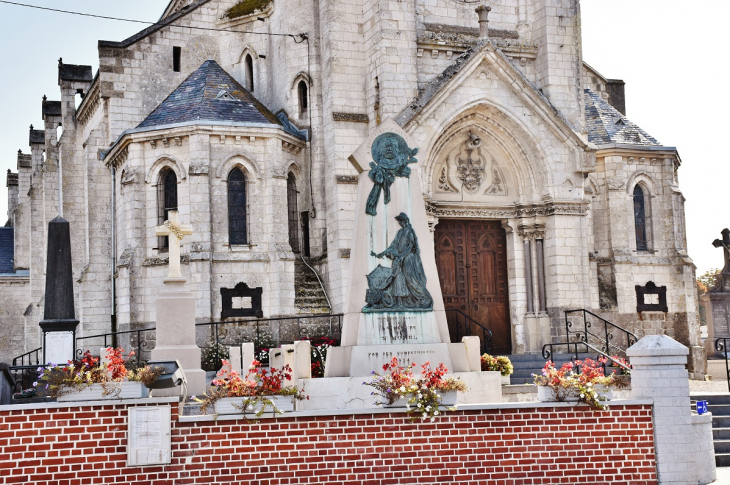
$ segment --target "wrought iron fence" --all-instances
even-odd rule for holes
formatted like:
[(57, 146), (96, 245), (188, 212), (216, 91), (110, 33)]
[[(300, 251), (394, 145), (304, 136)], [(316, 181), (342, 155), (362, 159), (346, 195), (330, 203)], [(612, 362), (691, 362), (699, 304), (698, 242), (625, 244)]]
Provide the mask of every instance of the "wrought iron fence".
[[(579, 309), (565, 311), (565, 322), (566, 334), (570, 343), (584, 343), (591, 349), (595, 348), (607, 356), (615, 356), (626, 357), (626, 350), (638, 340), (635, 334), (585, 309)], [(579, 346), (575, 346), (576, 353)]]
[[(196, 324), (196, 341), (202, 352), (202, 365), (205, 370), (219, 370), (222, 358), (228, 358), (228, 347), (239, 346), (246, 342), (254, 342), (257, 350), (257, 355), (264, 364), (268, 364), (268, 349), (300, 340), (327, 337), (339, 342), (342, 328), (342, 314), (327, 314), (257, 319), (247, 319)], [(115, 339), (126, 352), (133, 352), (132, 367), (141, 366), (151, 359), (151, 350), (155, 347), (156, 327), (139, 329), (80, 337), (76, 339), (77, 355), (79, 359), (88, 349), (94, 355), (98, 349), (112, 346)], [(42, 348), (37, 348), (13, 359), (13, 365), (9, 368), (16, 382), (14, 392), (30, 388), (38, 378), (39, 370), (46, 366), (40, 365)]]

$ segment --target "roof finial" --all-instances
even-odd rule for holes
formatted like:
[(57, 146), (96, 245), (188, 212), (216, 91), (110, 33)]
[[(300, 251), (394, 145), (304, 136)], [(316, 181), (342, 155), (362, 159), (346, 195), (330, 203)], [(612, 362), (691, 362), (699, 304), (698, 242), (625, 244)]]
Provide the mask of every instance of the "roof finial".
[(479, 15), (479, 28), (480, 30), (479, 35), (479, 39), (488, 39), (489, 35), (488, 28), (488, 15), (491, 10), (491, 7), (485, 5), (481, 5), (474, 10)]
[(47, 96), (44, 94), (42, 99), (44, 103), (45, 102), (47, 101)]
[(31, 123), (30, 128), (31, 132), (34, 128), (34, 127)]
[(63, 57), (59, 57), (58, 64), (60, 68), (63, 65), (62, 58)]

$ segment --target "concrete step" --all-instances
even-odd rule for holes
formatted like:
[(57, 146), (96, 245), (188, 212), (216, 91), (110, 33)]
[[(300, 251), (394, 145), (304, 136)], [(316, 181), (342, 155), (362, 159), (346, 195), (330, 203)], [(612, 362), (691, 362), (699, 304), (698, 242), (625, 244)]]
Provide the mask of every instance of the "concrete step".
[(712, 427), (715, 428), (730, 428), (730, 416), (717, 416), (713, 415), (712, 420)]
[(713, 442), (716, 455), (719, 454), (730, 454), (730, 440), (714, 440)]
[(713, 440), (730, 440), (730, 428), (727, 428), (713, 427)]
[(714, 393), (712, 394), (691, 394), (690, 398), (693, 401), (697, 401), (702, 400), (708, 402), (708, 406), (711, 405), (730, 405), (730, 393)]
[(721, 467), (726, 467), (730, 466), (730, 453), (726, 454), (717, 454), (717, 452), (715, 456), (716, 466)]

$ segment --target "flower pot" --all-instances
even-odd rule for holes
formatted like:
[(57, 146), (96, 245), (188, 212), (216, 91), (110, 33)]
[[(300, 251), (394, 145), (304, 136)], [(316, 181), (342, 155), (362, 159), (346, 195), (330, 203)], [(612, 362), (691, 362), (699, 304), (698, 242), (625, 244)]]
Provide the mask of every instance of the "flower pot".
[(149, 390), (141, 382), (135, 381), (123, 381), (105, 384), (110, 393), (104, 397), (104, 389), (101, 384), (93, 384), (76, 389), (72, 392), (63, 395), (57, 398), (57, 402), (66, 402), (89, 401), (119, 399), (117, 400), (145, 398), (149, 395)]
[(548, 386), (537, 386), (538, 400), (542, 402), (556, 402), (560, 401), (569, 402), (577, 402), (580, 398), (579, 390), (575, 388), (560, 388), (556, 391), (555, 389)]
[[(457, 391), (450, 391), (441, 394), (441, 405), (449, 407), (456, 405), (458, 395)], [(404, 395), (399, 399), (391, 404), (383, 404), (383, 408), (405, 408), (409, 402), (410, 398), (410, 395)]]
[(609, 401), (613, 399), (613, 390), (611, 387), (603, 385), (596, 385), (595, 388), (598, 394), (600, 399)]
[(511, 380), (510, 375), (504, 376), (505, 375), (500, 375), (500, 381), (502, 386), (509, 385), (511, 384)]
[[(215, 402), (215, 410), (216, 414), (244, 414), (241, 408), (245, 399), (244, 397), (223, 398)], [(278, 410), (285, 412), (290, 412), (294, 411), (294, 400), (292, 396), (283, 396), (275, 395), (266, 397), (275, 403), (274, 404)], [(255, 415), (262, 407), (261, 403), (257, 402), (247, 408), (245, 415)], [(266, 410), (267, 414), (271, 412), (270, 405)]]

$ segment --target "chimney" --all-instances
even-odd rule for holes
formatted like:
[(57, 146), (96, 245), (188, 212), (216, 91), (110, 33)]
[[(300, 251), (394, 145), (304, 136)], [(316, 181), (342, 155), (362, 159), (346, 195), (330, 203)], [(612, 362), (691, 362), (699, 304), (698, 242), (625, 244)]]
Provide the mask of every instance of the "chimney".
[(488, 39), (489, 35), (488, 28), (488, 15), (491, 10), (491, 7), (485, 5), (481, 5), (474, 10), (479, 16), (479, 40)]

